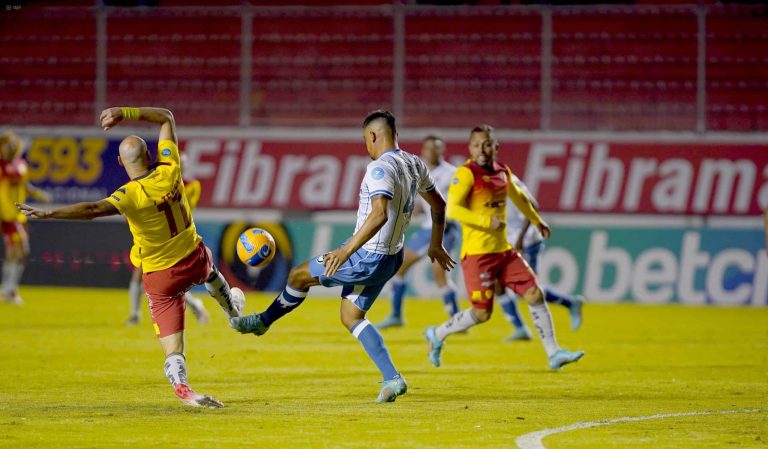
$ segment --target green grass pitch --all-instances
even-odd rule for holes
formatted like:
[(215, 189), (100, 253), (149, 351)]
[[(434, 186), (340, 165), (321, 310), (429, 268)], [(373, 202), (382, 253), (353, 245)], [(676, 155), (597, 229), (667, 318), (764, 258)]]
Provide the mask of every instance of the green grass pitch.
[[(103, 447), (210, 448), (298, 448), (302, 447), (427, 448), (515, 447), (515, 439), (524, 433), (581, 422), (623, 417), (712, 410), (761, 409), (755, 413), (694, 416), (625, 423), (561, 433), (543, 439), (547, 448), (768, 448), (768, 309), (619, 305), (587, 305), (584, 329), (572, 334), (565, 311), (552, 306), (561, 345), (588, 353), (580, 363), (550, 373), (539, 341), (509, 344), (500, 342), (510, 329), (498, 311), (490, 322), (448, 340), (441, 369), (428, 365), (422, 329), (445, 318), (438, 301), (411, 301), (406, 304), (407, 327), (383, 333), (393, 357), (409, 384), (409, 392), (392, 404), (374, 404), (380, 377), (356, 340), (339, 324), (337, 300), (311, 299), (262, 337), (242, 336), (231, 331), (212, 300), (205, 300), (214, 318), (205, 328), (188, 318), (187, 355), (191, 386), (226, 403), (225, 410), (186, 409), (174, 396), (162, 372), (163, 358), (145, 311), (143, 324), (132, 328), (123, 325), (127, 307), (126, 291), (116, 290), (23, 287), (24, 307), (0, 306), (0, 448), (99, 448)], [(262, 310), (272, 296), (249, 294), (247, 311)], [(382, 318), (388, 309), (383, 299), (371, 312), (372, 321)]]

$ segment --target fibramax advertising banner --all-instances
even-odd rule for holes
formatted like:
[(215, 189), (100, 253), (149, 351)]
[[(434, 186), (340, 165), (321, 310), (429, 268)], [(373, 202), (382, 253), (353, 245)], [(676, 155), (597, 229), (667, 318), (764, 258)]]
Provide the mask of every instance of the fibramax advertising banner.
[[(542, 210), (554, 212), (701, 215), (758, 215), (768, 204), (768, 145), (690, 140), (659, 143), (649, 137), (648, 141), (570, 140), (545, 139), (501, 141), (499, 159), (509, 165), (537, 197)], [(350, 210), (356, 208), (359, 185), (369, 160), (361, 140), (284, 140), (229, 137), (214, 132), (210, 137), (183, 137), (179, 145), (187, 155), (185, 177), (200, 180), (203, 186), (200, 208), (253, 208), (291, 210)], [(128, 179), (116, 162), (119, 139), (97, 134), (84, 136), (51, 134), (30, 136), (26, 157), (30, 165), (30, 179), (53, 194), (56, 202), (63, 203), (104, 198)], [(466, 141), (448, 140), (448, 158), (462, 164), (466, 157)], [(405, 140), (400, 143), (404, 149), (418, 153), (419, 141)]]

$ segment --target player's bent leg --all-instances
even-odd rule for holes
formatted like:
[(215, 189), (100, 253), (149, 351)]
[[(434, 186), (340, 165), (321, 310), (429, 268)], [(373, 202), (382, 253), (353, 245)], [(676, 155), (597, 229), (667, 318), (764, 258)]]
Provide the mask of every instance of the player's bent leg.
[(403, 262), (397, 273), (391, 278), (390, 283), (392, 290), (392, 296), (391, 300), (392, 310), (390, 316), (375, 326), (381, 330), (392, 327), (400, 327), (404, 324), (403, 317), (403, 303), (405, 291), (407, 287), (405, 280), (405, 276), (409, 270), (422, 256), (418, 253), (405, 247), (403, 251)]
[(220, 408), (224, 406), (221, 402), (212, 397), (197, 393), (189, 387), (187, 374), (186, 359), (184, 355), (184, 333), (182, 331), (161, 338), (159, 339), (166, 356), (163, 369), (166, 376), (174, 389), (174, 394), (186, 405), (194, 407)]
[(497, 300), (503, 311), (505, 317), (512, 325), (514, 329), (512, 334), (504, 339), (505, 342), (524, 341), (528, 341), (532, 339), (531, 331), (521, 317), (517, 303), (517, 296), (510, 292), (502, 284), (497, 284)]
[(445, 270), (436, 262), (432, 262), (431, 267), (436, 286), (441, 290), (445, 312), (451, 317), (460, 311), (456, 291), (456, 287), (452, 280), (448, 276)]
[(276, 298), (264, 312), (251, 314), (243, 317), (230, 319), (231, 326), (240, 333), (252, 333), (258, 336), (267, 332), (272, 324), (301, 305), (305, 299), (311, 286), (320, 285), (319, 280), (310, 273), (309, 261), (305, 262), (291, 269), (288, 278), (288, 283), (283, 291)]
[(581, 327), (583, 319), (582, 315), (583, 297), (573, 297), (569, 295), (558, 292), (550, 288), (544, 288), (544, 297), (547, 302), (561, 305), (568, 308), (569, 314), (571, 321), (571, 327), (573, 331), (577, 330)]
[(129, 292), (129, 318), (124, 322), (128, 325), (134, 325), (139, 324), (141, 312), (141, 300), (143, 295), (142, 272), (141, 267), (136, 267), (133, 271), (129, 285), (128, 294)]
[(20, 224), (15, 222), (10, 225), (6, 223), (3, 228), (5, 248), (5, 258), (2, 267), (2, 294), (6, 302), (15, 305), (22, 305), (23, 301), (18, 291), (19, 282), (23, 273), (28, 247), (26, 243), (26, 236)]
[(210, 296), (214, 298), (228, 317), (233, 318), (242, 316), (245, 305), (245, 296), (241, 289), (237, 288), (230, 288), (228, 283), (224, 277), (215, 267), (211, 267), (211, 273), (204, 282), (205, 287)]
[(197, 320), (202, 326), (208, 323), (210, 319), (210, 315), (207, 310), (202, 300), (194, 296), (190, 291), (184, 294), (184, 299), (187, 305)]
[(150, 301), (150, 311), (159, 342), (166, 357), (164, 362), (163, 371), (171, 384), (175, 394), (184, 404), (196, 407), (223, 408), (222, 403), (211, 397), (197, 393), (189, 387), (188, 374), (184, 353), (185, 347), (184, 338), (185, 316), (185, 302), (181, 296), (177, 295), (160, 296), (148, 294)]
[(439, 367), (441, 364), (441, 357), (444, 341), (451, 334), (466, 332), (470, 328), (478, 324), (488, 321), (492, 313), (492, 296), (488, 304), (481, 304), (473, 303), (473, 307), (462, 311), (454, 315), (445, 322), (437, 326), (430, 326), (425, 330), (424, 335), (428, 343), (428, 359), (434, 366)]
[(584, 355), (584, 351), (571, 351), (559, 347), (556, 339), (551, 315), (544, 297), (543, 292), (538, 285), (534, 285), (527, 290), (522, 297), (529, 303), (529, 309), (534, 325), (542, 340), (549, 362), (551, 368), (556, 370), (568, 364), (579, 360)]
[(349, 292), (355, 295), (354, 299), (349, 293), (342, 299), (340, 309), (341, 320), (344, 325), (361, 344), (382, 375), (382, 387), (376, 402), (394, 402), (397, 396), (405, 394), (407, 390), (407, 385), (404, 379), (396, 369), (380, 332), (365, 318), (366, 312), (356, 304), (354, 300), (362, 299), (362, 305), (369, 301), (364, 298), (374, 298), (383, 286), (363, 287), (359, 286)]

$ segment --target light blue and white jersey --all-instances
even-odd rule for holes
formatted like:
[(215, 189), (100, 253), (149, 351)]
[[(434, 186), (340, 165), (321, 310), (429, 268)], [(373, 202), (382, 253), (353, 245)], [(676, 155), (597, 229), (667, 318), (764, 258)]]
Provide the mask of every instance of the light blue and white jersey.
[[(511, 200), (507, 199), (507, 219), (506, 228), (508, 241), (514, 245), (516, 243), (520, 233), (527, 219), (514, 204)], [(526, 247), (545, 240), (536, 226), (530, 225), (524, 237), (523, 246)], [(536, 205), (536, 202), (525, 184), (516, 176), (512, 174), (512, 180)]]
[(359, 205), (355, 233), (361, 228), (371, 211), (371, 198), (377, 195), (382, 195), (390, 199), (387, 212), (388, 220), (375, 236), (363, 245), (363, 249), (372, 253), (391, 255), (399, 252), (403, 246), (404, 234), (409, 224), (416, 200), (420, 192), (425, 192), (435, 189), (435, 184), (425, 164), (418, 156), (396, 149), (385, 152), (376, 160), (369, 163), (361, 185)]
[[(442, 195), (444, 199), (447, 198), (448, 190), (457, 168), (457, 167), (444, 160), (442, 160), (438, 165), (430, 169), (430, 174), (434, 180), (435, 186)], [(421, 206), (421, 212), (419, 220), (421, 224), (421, 228), (427, 228), (431, 229), (432, 225), (431, 213), (431, 209), (428, 203), (423, 198), (419, 196), (418, 200)]]

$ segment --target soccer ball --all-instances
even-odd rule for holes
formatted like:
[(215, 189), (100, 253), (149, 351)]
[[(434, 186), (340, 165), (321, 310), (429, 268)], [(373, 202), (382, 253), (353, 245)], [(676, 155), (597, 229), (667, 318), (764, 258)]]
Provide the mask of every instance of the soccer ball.
[(274, 257), (276, 248), (274, 239), (270, 233), (263, 229), (259, 228), (249, 228), (240, 235), (237, 242), (236, 247), (237, 254), (240, 260), (245, 264), (252, 267), (262, 267), (267, 265)]

